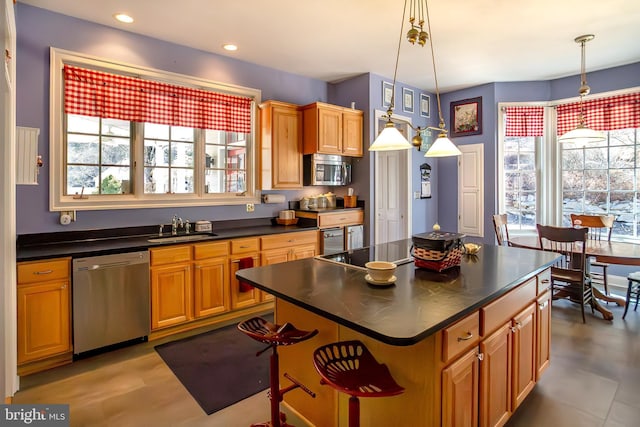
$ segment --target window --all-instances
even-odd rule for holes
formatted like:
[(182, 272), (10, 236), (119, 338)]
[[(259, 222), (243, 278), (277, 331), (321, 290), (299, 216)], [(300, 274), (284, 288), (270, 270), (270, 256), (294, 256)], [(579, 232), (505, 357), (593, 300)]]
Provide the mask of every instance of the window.
[(636, 92), (598, 98), (585, 102), (585, 116), (590, 127), (605, 133), (607, 137), (605, 142), (581, 147), (565, 144), (558, 146), (555, 137), (575, 127), (578, 109), (577, 103), (557, 105), (526, 105), (504, 104), (499, 107), (500, 130), (498, 156), (499, 173), (498, 178), (499, 212), (508, 214), (510, 229), (534, 229), (536, 223), (570, 225), (570, 213), (611, 214), (616, 216), (612, 236), (615, 240), (640, 240), (640, 190), (640, 93)]
[(192, 206), (254, 203), (259, 201), (256, 189), (256, 163), (257, 105), (260, 101), (260, 91), (212, 82), (186, 76), (138, 67), (126, 66), (52, 48), (50, 165), (50, 206), (51, 210), (84, 209), (117, 209), (164, 206)]
[(612, 238), (622, 239), (627, 238), (635, 239), (639, 238), (638, 222), (640, 215), (638, 211), (640, 199), (637, 181), (640, 177), (640, 167), (638, 163), (640, 156), (640, 129), (622, 129), (607, 132), (607, 141), (583, 147), (562, 147), (562, 203), (563, 225), (567, 226), (571, 224), (570, 213), (611, 214), (616, 217), (612, 234)]

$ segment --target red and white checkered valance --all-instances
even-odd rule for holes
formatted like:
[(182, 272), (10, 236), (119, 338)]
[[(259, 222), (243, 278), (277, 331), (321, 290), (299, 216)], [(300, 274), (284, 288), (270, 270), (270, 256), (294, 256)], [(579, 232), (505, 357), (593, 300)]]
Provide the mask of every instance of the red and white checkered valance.
[(153, 123), (243, 133), (251, 133), (251, 98), (232, 95), (174, 85), (132, 77), (112, 74), (66, 65), (64, 66), (65, 96), (65, 113), (111, 118), (131, 121)]
[[(583, 106), (585, 123), (589, 128), (600, 131), (605, 131), (629, 128), (640, 128), (640, 93), (634, 93), (584, 101)], [(579, 124), (580, 102), (558, 105), (557, 110), (557, 134), (561, 135), (575, 128)]]
[(512, 137), (530, 137), (543, 136), (544, 132), (544, 106), (511, 106), (506, 108), (505, 115), (506, 126), (505, 135)]

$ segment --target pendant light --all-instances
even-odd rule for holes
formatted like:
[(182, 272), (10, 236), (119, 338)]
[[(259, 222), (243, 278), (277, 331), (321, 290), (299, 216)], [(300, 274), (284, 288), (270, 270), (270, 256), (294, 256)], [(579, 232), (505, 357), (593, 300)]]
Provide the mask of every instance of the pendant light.
[(579, 90), (580, 102), (579, 109), (578, 124), (576, 128), (560, 136), (558, 140), (561, 143), (572, 143), (579, 147), (583, 146), (587, 144), (601, 142), (606, 140), (605, 135), (600, 132), (591, 129), (587, 127), (584, 112), (583, 98), (590, 93), (590, 88), (587, 84), (586, 80), (585, 63), (585, 43), (595, 38), (594, 34), (588, 34), (574, 38), (575, 42), (581, 44), (581, 84)]
[(376, 138), (369, 148), (369, 151), (385, 151), (409, 149), (413, 147), (409, 142), (406, 137), (404, 137), (396, 127), (392, 120), (392, 115), (394, 107), (396, 81), (402, 36), (404, 19), (405, 19), (406, 7), (406, 0), (402, 18), (397, 52), (393, 79), (391, 99), (387, 112), (387, 121), (384, 128)]

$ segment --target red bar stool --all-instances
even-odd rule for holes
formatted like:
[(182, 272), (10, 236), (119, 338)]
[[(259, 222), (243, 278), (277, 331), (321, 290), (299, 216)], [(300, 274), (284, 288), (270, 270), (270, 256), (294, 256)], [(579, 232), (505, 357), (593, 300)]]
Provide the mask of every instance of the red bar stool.
[(254, 317), (242, 322), (237, 326), (240, 331), (252, 338), (269, 345), (264, 349), (256, 353), (256, 357), (271, 348), (272, 352), (270, 359), (270, 389), (269, 394), (271, 410), (271, 420), (263, 423), (254, 424), (250, 427), (293, 427), (286, 423), (286, 415), (279, 410), (279, 404), (283, 399), (283, 395), (287, 392), (294, 389), (299, 388), (306, 392), (314, 398), (316, 394), (286, 373), (283, 375), (294, 384), (282, 389), (279, 388), (279, 359), (277, 351), (278, 346), (292, 345), (306, 340), (311, 338), (317, 334), (319, 330), (305, 331), (296, 329), (292, 324), (287, 322), (282, 325), (273, 324), (260, 317)]
[(392, 377), (386, 365), (378, 363), (363, 343), (356, 340), (328, 344), (315, 350), (313, 357), (314, 366), (321, 377), (321, 384), (326, 384), (341, 392), (350, 395), (349, 402), (349, 427), (359, 427), (360, 423), (359, 416), (359, 397), (384, 397), (398, 395), (403, 392), (404, 388), (398, 385)]

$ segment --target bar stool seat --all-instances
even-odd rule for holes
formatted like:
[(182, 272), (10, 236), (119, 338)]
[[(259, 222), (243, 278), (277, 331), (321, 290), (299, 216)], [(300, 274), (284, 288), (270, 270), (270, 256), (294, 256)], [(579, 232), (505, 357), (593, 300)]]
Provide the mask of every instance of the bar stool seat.
[(384, 397), (402, 394), (405, 389), (396, 383), (386, 365), (378, 363), (374, 357), (363, 343), (357, 340), (330, 343), (315, 350), (313, 357), (314, 366), (321, 377), (321, 384), (326, 384), (341, 392), (350, 395), (349, 402), (349, 427), (359, 427), (359, 397)]
[(629, 306), (635, 297), (635, 302), (634, 311), (636, 311), (640, 297), (640, 272), (633, 272), (628, 275), (628, 287), (627, 291), (625, 308), (624, 313), (622, 318), (625, 319)]
[(283, 399), (283, 395), (287, 392), (297, 388), (300, 388), (314, 398), (315, 394), (302, 384), (285, 372), (283, 376), (290, 380), (293, 384), (280, 390), (279, 379), (279, 359), (277, 351), (277, 346), (284, 346), (293, 345), (311, 338), (318, 333), (317, 329), (310, 331), (299, 330), (292, 324), (288, 322), (281, 325), (271, 323), (260, 317), (253, 317), (238, 324), (237, 328), (246, 335), (260, 342), (267, 344), (266, 348), (256, 353), (256, 357), (268, 350), (272, 348), (272, 353), (270, 357), (270, 388), (269, 395), (271, 410), (271, 420), (263, 423), (252, 424), (252, 427), (293, 427), (286, 423), (286, 415), (279, 410), (279, 404)]

